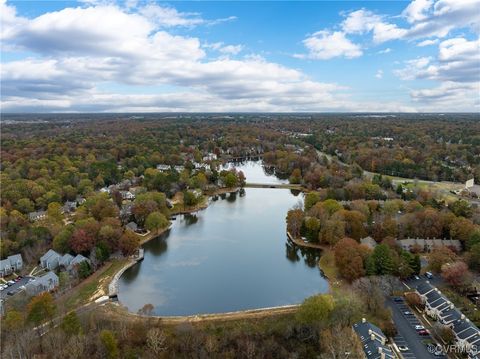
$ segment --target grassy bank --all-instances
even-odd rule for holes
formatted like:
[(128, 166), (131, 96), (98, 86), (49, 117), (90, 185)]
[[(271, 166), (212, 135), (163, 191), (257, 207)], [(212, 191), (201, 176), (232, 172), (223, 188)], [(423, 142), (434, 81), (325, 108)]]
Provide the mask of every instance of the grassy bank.
[(125, 264), (129, 260), (126, 258), (124, 259), (116, 259), (106, 263), (98, 270), (89, 277), (73, 288), (61, 296), (56, 300), (58, 307), (66, 311), (74, 309), (90, 302), (104, 295), (108, 295), (108, 286), (113, 277)]

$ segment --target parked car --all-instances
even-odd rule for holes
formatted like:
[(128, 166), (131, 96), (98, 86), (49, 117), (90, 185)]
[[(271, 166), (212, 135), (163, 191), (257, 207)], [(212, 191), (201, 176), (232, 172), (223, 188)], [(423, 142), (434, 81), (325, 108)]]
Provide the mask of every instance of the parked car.
[(404, 313), (403, 311), (404, 315), (412, 315), (414, 314), (410, 311), (404, 311)]
[(12, 296), (15, 294), (13, 291), (9, 291), (8, 290), (7, 295)]
[(414, 275), (414, 279), (416, 280), (420, 280), (420, 277), (418, 275)]
[(415, 325), (415, 330), (419, 331), (420, 330), (425, 330), (425, 327), (421, 325)]
[(428, 336), (429, 334), (429, 332), (425, 329), (421, 329), (423, 330), (419, 330), (417, 333), (422, 336)]
[(395, 297), (394, 300), (395, 302), (400, 303), (404, 301), (402, 297)]
[(433, 278), (433, 274), (430, 272), (426, 272), (425, 275), (428, 279), (432, 279)]
[(7, 283), (11, 285), (15, 284), (15, 281), (11, 280), (10, 279)]
[(399, 345), (401, 346), (398, 346), (399, 351), (404, 352), (409, 350), (409, 349), (408, 347), (404, 345)]

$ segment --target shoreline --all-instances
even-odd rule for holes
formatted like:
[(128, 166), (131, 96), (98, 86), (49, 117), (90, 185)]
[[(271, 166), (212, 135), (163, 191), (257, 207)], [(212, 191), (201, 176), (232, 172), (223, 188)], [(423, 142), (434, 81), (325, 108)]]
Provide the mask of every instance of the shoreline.
[(110, 310), (114, 310), (118, 314), (125, 315), (135, 320), (156, 320), (164, 324), (198, 323), (222, 321), (228, 321), (241, 320), (256, 319), (280, 315), (290, 314), (295, 312), (301, 304), (294, 304), (260, 308), (240, 310), (236, 311), (215, 313), (196, 314), (181, 316), (182, 315), (177, 316), (145, 315), (131, 312), (119, 302), (115, 303), (116, 304), (110, 303), (109, 307)]
[[(114, 305), (125, 310), (125, 314), (131, 317), (142, 319), (154, 319), (159, 320), (163, 323), (175, 324), (189, 322), (216, 321), (251, 319), (295, 312), (301, 304), (293, 304), (262, 308), (249, 309), (229, 312), (212, 313), (187, 315), (183, 316), (149, 316), (131, 312), (119, 301)], [(208, 208), (210, 197), (228, 193), (234, 193), (239, 191), (242, 187), (234, 188), (221, 188), (205, 195), (207, 198), (204, 203), (187, 209), (182, 210), (172, 211), (171, 216), (194, 213)], [(118, 281), (124, 272), (140, 261), (133, 259), (129, 259), (128, 263), (117, 272), (109, 285), (109, 295), (118, 295)], [(172, 223), (167, 227), (155, 232), (151, 232), (141, 237), (140, 246), (157, 237), (164, 233), (172, 227)], [(321, 250), (325, 249), (320, 245), (310, 244), (303, 241), (294, 239), (287, 230), (287, 238), (299, 246)], [(306, 189), (302, 188), (303, 192)], [(325, 279), (330, 282), (328, 278)]]

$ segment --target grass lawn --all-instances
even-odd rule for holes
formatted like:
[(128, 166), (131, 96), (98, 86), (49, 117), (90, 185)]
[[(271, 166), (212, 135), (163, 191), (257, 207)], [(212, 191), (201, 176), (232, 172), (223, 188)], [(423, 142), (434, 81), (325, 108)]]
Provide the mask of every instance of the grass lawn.
[(115, 274), (124, 266), (128, 259), (117, 259), (107, 263), (93, 274), (75, 287), (71, 289), (57, 299), (58, 306), (66, 311), (74, 309), (104, 295), (108, 295), (108, 285)]
[(334, 254), (333, 250), (329, 249), (323, 249), (318, 265), (325, 275), (329, 280), (331, 285), (332, 285), (339, 280), (339, 274), (336, 266), (335, 265), (335, 261)]

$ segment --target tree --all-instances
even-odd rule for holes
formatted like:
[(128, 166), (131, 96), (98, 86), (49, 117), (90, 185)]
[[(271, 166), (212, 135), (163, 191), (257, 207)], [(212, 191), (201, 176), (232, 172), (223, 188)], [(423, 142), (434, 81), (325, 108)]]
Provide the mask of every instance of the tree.
[(68, 336), (77, 335), (81, 334), (82, 330), (82, 327), (75, 311), (72, 311), (65, 316), (62, 321), (61, 326), (62, 329)]
[(465, 218), (471, 217), (472, 213), (473, 213), (472, 208), (469, 202), (465, 200), (460, 199), (452, 203), (449, 207), (449, 208), (456, 216), (460, 217), (467, 217)]
[(161, 213), (157, 211), (153, 212), (148, 215), (145, 221), (145, 226), (148, 230), (153, 231), (157, 231), (164, 228), (168, 226), (169, 222), (165, 216)]
[(89, 262), (84, 260), (85, 261), (80, 262), (78, 265), (77, 271), (79, 278), (84, 279), (88, 277), (92, 272), (92, 270), (91, 266)]
[(52, 318), (56, 310), (53, 298), (50, 293), (45, 292), (32, 298), (27, 307), (27, 320), (37, 325)]
[(320, 201), (320, 194), (317, 192), (308, 192), (305, 196), (304, 203), (304, 207), (306, 212), (307, 211), (311, 209), (316, 203)]
[(319, 324), (321, 323), (325, 324), (328, 320), (332, 311), (333, 311), (335, 305), (334, 300), (332, 296), (328, 294), (318, 295), (312, 296), (304, 300), (298, 309), (296, 316), (297, 321), (304, 324), (311, 324), (315, 323)]
[(480, 243), (478, 243), (473, 245), (467, 253), (467, 258), (469, 266), (474, 270), (479, 270), (480, 268)]
[(103, 345), (105, 349), (107, 356), (107, 358), (112, 359), (119, 357), (119, 353), (117, 341), (112, 331), (108, 330), (102, 330), (100, 334), (100, 338)]
[(24, 318), (22, 314), (16, 310), (12, 309), (12, 310), (7, 311), (3, 321), (3, 324), (8, 331), (17, 331), (23, 328), (24, 320)]
[(297, 184), (301, 183), (302, 177), (301, 170), (297, 168), (293, 170), (291, 175), (289, 179), (289, 182), (292, 184)]
[(60, 203), (54, 202), (52, 202), (48, 204), (47, 214), (49, 218), (54, 220), (57, 221), (62, 221), (63, 217), (61, 210), (61, 206)]
[(384, 275), (388, 275), (393, 273), (395, 268), (394, 267), (394, 263), (392, 254), (390, 249), (388, 245), (384, 244), (379, 244), (381, 245), (376, 246), (370, 258), (372, 264), (373, 262), (373, 267), (369, 270), (374, 269), (374, 273), (367, 273), (369, 274)]
[(350, 238), (342, 238), (335, 246), (334, 250), (335, 260), (335, 264), (339, 271), (342, 277), (351, 282), (365, 275), (364, 262), (365, 252), (356, 241)]
[(304, 216), (304, 212), (300, 209), (293, 209), (288, 211), (286, 220), (287, 222), (287, 229), (290, 233), (295, 238), (300, 236), (300, 230), (302, 226)]
[(473, 277), (471, 272), (469, 271), (466, 263), (462, 261), (455, 261), (457, 262), (443, 264), (441, 268), (441, 275), (444, 280), (448, 283), (454, 287), (458, 289), (464, 289), (470, 285)]
[(163, 351), (167, 350), (168, 346), (167, 345), (167, 337), (164, 331), (158, 328), (151, 328), (147, 333), (147, 347), (156, 355), (158, 355)]
[(68, 253), (70, 250), (70, 241), (73, 231), (73, 226), (68, 226), (64, 228), (54, 237), (52, 245), (54, 250), (60, 253)]
[(450, 224), (450, 233), (453, 239), (457, 239), (463, 241), (468, 241), (475, 232), (476, 228), (472, 221), (468, 219), (462, 217), (458, 217)]
[(119, 244), (119, 248), (124, 256), (128, 256), (134, 254), (135, 252), (138, 248), (139, 244), (139, 240), (138, 236), (134, 233), (130, 231), (125, 231), (121, 237), (120, 236)]
[(187, 206), (193, 206), (197, 204), (198, 202), (198, 198), (193, 191), (187, 190), (183, 192), (184, 196), (184, 205)]
[(237, 176), (232, 172), (230, 172), (225, 176), (224, 181), (224, 183), (227, 188), (232, 188), (237, 186), (238, 184)]
[(453, 251), (446, 247), (435, 247), (430, 254), (428, 258), (428, 265), (429, 269), (436, 273), (440, 273), (442, 265), (456, 261), (456, 255)]
[(95, 242), (95, 237), (84, 229), (76, 229), (73, 233), (70, 239), (69, 243), (71, 248), (77, 253), (84, 253), (88, 252), (94, 248)]

